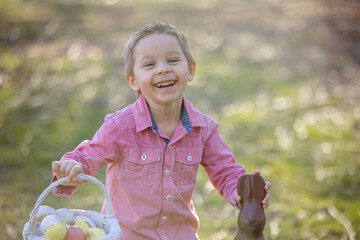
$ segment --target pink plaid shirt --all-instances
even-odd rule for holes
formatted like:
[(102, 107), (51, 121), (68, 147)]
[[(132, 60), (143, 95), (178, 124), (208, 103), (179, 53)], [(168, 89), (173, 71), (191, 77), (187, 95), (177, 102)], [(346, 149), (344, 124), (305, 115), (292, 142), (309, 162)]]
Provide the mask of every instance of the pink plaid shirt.
[[(204, 167), (212, 183), (222, 196), (235, 206), (232, 196), (236, 193), (237, 179), (246, 171), (243, 166), (235, 163), (234, 155), (218, 133), (218, 125), (206, 115), (198, 110), (184, 97), (181, 120), (170, 140), (158, 127), (152, 119), (144, 96), (141, 96), (135, 103), (106, 117), (104, 122), (91, 141), (83, 141), (74, 151), (64, 154), (60, 161), (72, 159), (82, 163), (85, 173), (95, 176), (99, 169), (107, 164), (106, 179), (106, 184), (111, 196), (114, 216), (118, 219), (124, 235), (121, 239), (128, 240), (147, 240), (151, 239), (164, 240), (189, 240), (198, 239), (197, 232), (199, 221), (192, 201), (192, 197), (196, 182), (197, 171), (200, 164)], [(77, 188), (60, 186), (53, 191), (59, 195), (71, 195)], [(101, 212), (105, 214), (105, 204)]]

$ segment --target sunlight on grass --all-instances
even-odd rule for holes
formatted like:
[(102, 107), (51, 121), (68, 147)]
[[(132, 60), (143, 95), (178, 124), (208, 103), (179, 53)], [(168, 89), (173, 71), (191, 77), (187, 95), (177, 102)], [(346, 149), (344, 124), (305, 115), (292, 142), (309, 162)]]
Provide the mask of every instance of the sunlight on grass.
[[(360, 164), (359, 125), (360, 117), (359, 84), (356, 80), (359, 75), (359, 67), (352, 56), (357, 56), (349, 35), (356, 8), (349, 9), (350, 3), (333, 6), (336, 1), (311, 1), (300, 2), (271, 0), (265, 1), (178, 1), (174, 0), (130, 1), (109, 0), (71, 1), (65, 0), (43, 1), (6, 0), (0, 2), (1, 19), (0, 50), (0, 221), (1, 239), (21, 239), (21, 232), (38, 197), (51, 182), (51, 161), (59, 159), (65, 152), (70, 151), (82, 140), (91, 138), (103, 121), (106, 114), (116, 111), (133, 102), (137, 97), (129, 88), (123, 72), (123, 46), (133, 30), (147, 23), (164, 19), (184, 31), (197, 64), (196, 75), (185, 92), (186, 97), (197, 107), (219, 123), (220, 133), (236, 156), (236, 161), (246, 166), (249, 174), (259, 169), (264, 179), (272, 183), (270, 207), (266, 210), (267, 222), (264, 233), (266, 239), (356, 239), (360, 234), (359, 179)], [(204, 169), (200, 167), (196, 189), (193, 198), (200, 220), (199, 235), (201, 239), (233, 239), (237, 231), (237, 210), (223, 199), (209, 181)], [(84, 184), (72, 197), (58, 197), (50, 194), (43, 203), (58, 208), (64, 207), (100, 211), (104, 197), (94, 184)], [(339, 14), (331, 15), (330, 10), (346, 12), (346, 20)], [(96, 176), (105, 183), (105, 168)], [(347, 28), (339, 37), (332, 30)], [(347, 39), (345, 47), (342, 37)]]

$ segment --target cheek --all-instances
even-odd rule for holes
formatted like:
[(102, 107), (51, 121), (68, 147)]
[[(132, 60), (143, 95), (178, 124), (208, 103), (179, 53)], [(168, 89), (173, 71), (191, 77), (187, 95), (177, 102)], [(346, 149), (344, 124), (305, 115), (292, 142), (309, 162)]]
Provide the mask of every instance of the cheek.
[(140, 71), (138, 71), (134, 74), (135, 78), (136, 79), (137, 79), (139, 84), (141, 84), (150, 80), (152, 75), (150, 71), (138, 70)]

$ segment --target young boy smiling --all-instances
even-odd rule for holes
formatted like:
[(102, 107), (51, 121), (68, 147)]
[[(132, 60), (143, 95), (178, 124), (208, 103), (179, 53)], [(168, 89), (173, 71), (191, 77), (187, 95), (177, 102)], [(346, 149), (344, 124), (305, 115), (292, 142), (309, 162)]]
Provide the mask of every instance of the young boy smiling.
[(167, 34), (152, 34), (139, 40), (133, 48), (133, 73), (128, 73), (126, 76), (131, 88), (136, 92), (141, 92), (144, 96), (149, 106), (150, 113), (158, 128), (170, 139), (173, 135), (175, 130), (179, 123), (180, 117), (183, 94), (188, 82), (193, 80), (195, 71), (195, 61), (188, 62), (178, 41), (173, 35)]
[[(55, 193), (61, 195), (71, 195), (82, 181), (75, 175), (81, 172), (95, 176), (98, 170), (107, 164), (106, 184), (111, 196), (114, 213), (119, 222), (124, 234), (121, 239), (130, 240), (161, 239), (166, 240), (198, 240), (197, 232), (199, 221), (192, 202), (192, 197), (195, 186), (198, 167), (202, 164), (212, 183), (223, 197), (236, 207), (241, 198), (237, 194), (237, 179), (246, 172), (243, 166), (235, 163), (234, 155), (218, 133), (218, 125), (209, 117), (195, 108), (183, 95), (188, 82), (193, 80), (195, 72), (195, 62), (189, 50), (185, 36), (174, 27), (166, 23), (154, 23), (136, 31), (125, 46), (125, 74), (130, 87), (140, 96), (136, 102), (119, 111), (106, 116), (105, 121), (91, 141), (84, 141), (71, 152), (66, 153), (60, 160), (52, 163), (55, 179), (69, 176), (68, 183), (55, 189)], [(269, 192), (263, 201), (264, 209), (268, 206), (270, 197)], [(269, 190), (271, 184), (267, 183), (264, 189)], [(106, 212), (104, 206), (101, 212)]]

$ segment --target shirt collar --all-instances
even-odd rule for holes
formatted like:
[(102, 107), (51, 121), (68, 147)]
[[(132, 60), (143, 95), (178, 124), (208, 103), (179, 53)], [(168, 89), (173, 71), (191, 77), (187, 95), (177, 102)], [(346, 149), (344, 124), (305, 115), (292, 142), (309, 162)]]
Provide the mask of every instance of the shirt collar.
[(188, 115), (189, 120), (193, 128), (194, 127), (202, 127), (206, 125), (205, 121), (204, 114), (200, 111), (193, 105), (184, 97), (183, 98), (183, 105)]
[[(134, 120), (137, 133), (147, 128), (152, 127), (155, 132), (158, 132), (157, 127), (155, 122), (152, 118), (145, 98), (142, 94), (137, 101), (133, 104), (132, 111), (134, 116)], [(181, 122), (187, 132), (191, 132), (193, 127), (200, 127), (205, 125), (204, 117), (200, 111), (194, 106), (183, 96), (183, 102), (181, 111)]]
[(136, 132), (139, 132), (147, 128), (152, 127), (152, 122), (150, 112), (146, 101), (144, 96), (142, 94), (132, 106), (132, 113), (133, 113), (136, 130)]

